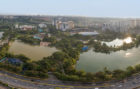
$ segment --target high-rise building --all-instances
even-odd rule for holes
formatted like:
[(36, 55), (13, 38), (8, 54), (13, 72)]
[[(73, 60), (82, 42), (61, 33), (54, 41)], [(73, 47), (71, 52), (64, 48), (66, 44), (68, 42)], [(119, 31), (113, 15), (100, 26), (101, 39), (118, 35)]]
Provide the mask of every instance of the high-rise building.
[(68, 27), (69, 29), (73, 29), (74, 27), (75, 26), (73, 21), (68, 21), (67, 24), (68, 22)]
[(74, 27), (74, 22), (73, 21), (63, 22), (57, 20), (55, 23), (56, 29), (60, 30), (65, 31), (69, 29), (73, 29)]

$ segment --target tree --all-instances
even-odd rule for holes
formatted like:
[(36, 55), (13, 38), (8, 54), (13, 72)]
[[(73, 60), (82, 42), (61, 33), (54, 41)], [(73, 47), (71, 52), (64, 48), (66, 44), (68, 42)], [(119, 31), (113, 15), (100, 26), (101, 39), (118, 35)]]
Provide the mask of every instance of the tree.
[(126, 76), (131, 76), (134, 72), (135, 74), (135, 69), (131, 66), (129, 66), (128, 68), (127, 66), (126, 72)]
[(125, 71), (118, 69), (116, 70), (114, 70), (113, 73), (113, 78), (117, 79), (120, 80), (118, 79), (123, 79), (127, 76), (125, 76)]
[(21, 55), (16, 55), (15, 57), (20, 59), (21, 61), (26, 62), (30, 61), (32, 59), (30, 59), (24, 55), (20, 54)]
[(24, 69), (27, 70), (36, 70), (37, 64), (33, 63), (25, 63), (23, 66)]
[(64, 65), (63, 67), (64, 63), (64, 61), (67, 60), (68, 56), (63, 52), (55, 52), (54, 54), (53, 52), (52, 59), (54, 60), (58, 63), (61, 70), (65, 75), (64, 67), (63, 69)]
[(139, 64), (135, 66), (135, 70), (138, 72), (140, 72), (140, 64)]
[(94, 80), (95, 79), (95, 75), (93, 73), (87, 72), (86, 75), (86, 81), (90, 82)]

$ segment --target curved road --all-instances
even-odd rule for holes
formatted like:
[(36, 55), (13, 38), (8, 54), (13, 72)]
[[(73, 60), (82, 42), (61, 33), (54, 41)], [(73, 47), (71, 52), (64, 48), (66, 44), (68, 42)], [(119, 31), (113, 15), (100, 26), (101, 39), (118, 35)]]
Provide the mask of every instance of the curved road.
[(138, 86), (140, 86), (140, 74), (135, 75), (125, 80), (125, 82), (118, 82), (114, 81), (106, 83), (102, 84), (104, 83), (101, 83), (83, 84), (78, 83), (74, 82), (76, 83), (69, 82), (65, 82), (65, 83), (61, 81), (56, 79), (50, 72), (49, 76), (50, 74), (50, 78), (46, 80), (42, 80), (38, 79), (29, 78), (19, 75), (5, 71), (0, 71), (0, 81), (4, 83), (9, 84), (9, 85), (18, 87), (26, 89), (56, 89), (54, 88), (59, 87), (63, 89), (133, 89)]

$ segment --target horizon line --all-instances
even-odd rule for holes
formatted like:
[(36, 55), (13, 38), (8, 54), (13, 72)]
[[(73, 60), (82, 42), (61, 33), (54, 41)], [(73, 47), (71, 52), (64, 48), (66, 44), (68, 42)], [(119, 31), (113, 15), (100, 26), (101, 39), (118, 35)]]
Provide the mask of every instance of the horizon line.
[(77, 15), (59, 15), (45, 14), (32, 14), (34, 13), (30, 14), (17, 14), (13, 13), (15, 14), (11, 13), (0, 13), (0, 16), (4, 15), (7, 16), (51, 16), (58, 17), (56, 16), (65, 17), (79, 17), (92, 18), (114, 18), (127, 19), (140, 19), (140, 17), (130, 16), (125, 16), (127, 17), (121, 16), (122, 17), (118, 16), (91, 16)]

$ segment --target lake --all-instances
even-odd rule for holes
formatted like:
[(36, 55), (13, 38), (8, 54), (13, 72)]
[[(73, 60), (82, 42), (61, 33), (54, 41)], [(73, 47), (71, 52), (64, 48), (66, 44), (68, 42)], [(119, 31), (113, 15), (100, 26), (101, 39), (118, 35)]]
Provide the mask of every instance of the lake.
[[(90, 51), (86, 52), (80, 54), (80, 58), (78, 62), (77, 61), (76, 69), (81, 70), (85, 70), (87, 72), (97, 72), (103, 70), (106, 66), (109, 70), (120, 69), (124, 69), (129, 66), (133, 65), (140, 64), (140, 46), (139, 48), (135, 48), (129, 49), (126, 51), (120, 50), (122, 51), (113, 52), (109, 54), (101, 53), (97, 53), (92, 50), (94, 49), (88, 50)], [(130, 39), (129, 37), (127, 41), (127, 39), (121, 40), (119, 39), (114, 40), (116, 41), (111, 42), (108, 42), (108, 45), (114, 44), (118, 45), (117, 44), (118, 43), (116, 40), (117, 40), (120, 42), (126, 41), (126, 43), (132, 42), (130, 40)], [(117, 43), (113, 43), (114, 42), (115, 42)], [(122, 44), (118, 44), (119, 45), (120, 45)]]
[(35, 61), (40, 60), (44, 57), (47, 57), (51, 55), (55, 52), (58, 51), (55, 47), (41, 46), (34, 46), (27, 44), (24, 43), (16, 40), (17, 41), (12, 42), (10, 46), (9, 52), (15, 54), (23, 54), (28, 57)]
[[(111, 70), (118, 69), (124, 69), (129, 66), (133, 65), (140, 64), (140, 46), (139, 48), (135, 48), (129, 49), (126, 51), (120, 50), (122, 51), (112, 52), (111, 54), (99, 53), (94, 52), (93, 49), (90, 49), (89, 51), (81, 53), (80, 56), (79, 61), (77, 61), (76, 69), (81, 70), (85, 70), (87, 72), (96, 72), (102, 70), (103, 70), (104, 67), (106, 67)], [(27, 44), (24, 43), (16, 40), (17, 41), (12, 42), (10, 46), (9, 52), (16, 54), (23, 54), (28, 57), (35, 61), (40, 60), (44, 57), (47, 57), (51, 55), (55, 52), (58, 51), (56, 48), (52, 47), (53, 48), (46, 46), (34, 46)], [(126, 42), (130, 42), (129, 40)]]

